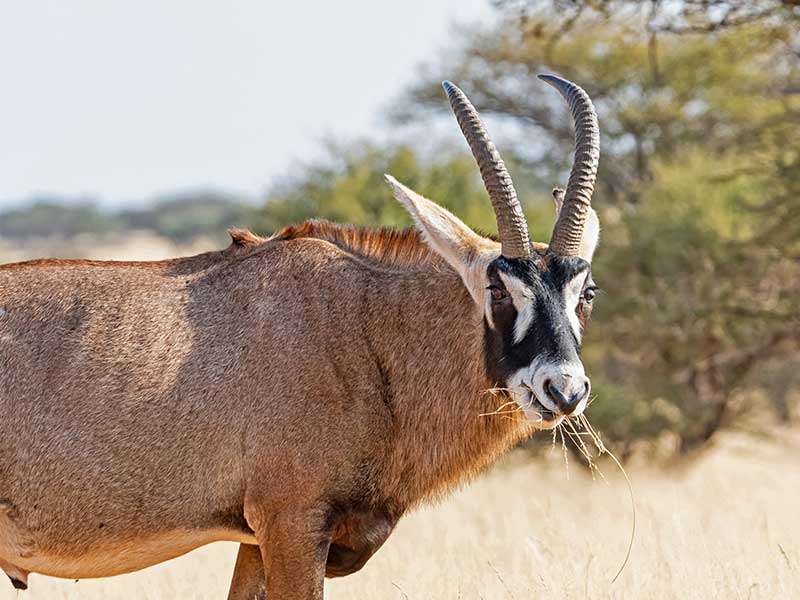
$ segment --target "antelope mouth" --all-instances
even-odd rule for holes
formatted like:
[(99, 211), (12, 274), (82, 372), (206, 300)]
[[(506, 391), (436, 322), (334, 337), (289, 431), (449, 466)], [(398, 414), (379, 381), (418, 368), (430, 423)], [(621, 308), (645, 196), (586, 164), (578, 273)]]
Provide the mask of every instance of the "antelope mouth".
[(558, 426), (565, 417), (544, 406), (530, 389), (524, 389), (520, 404), (528, 420), (533, 423), (540, 429), (552, 429)]

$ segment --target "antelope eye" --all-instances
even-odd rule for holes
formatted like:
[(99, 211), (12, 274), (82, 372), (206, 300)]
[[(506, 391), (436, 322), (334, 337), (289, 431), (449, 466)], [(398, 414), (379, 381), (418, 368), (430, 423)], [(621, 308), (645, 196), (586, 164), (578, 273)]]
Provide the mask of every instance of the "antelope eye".
[(596, 292), (594, 288), (588, 288), (584, 290), (583, 295), (583, 300), (588, 303), (591, 303), (594, 298), (596, 294)]
[(491, 292), (492, 300), (496, 302), (501, 301), (508, 297), (508, 294), (506, 290), (498, 286), (490, 285), (487, 289)]

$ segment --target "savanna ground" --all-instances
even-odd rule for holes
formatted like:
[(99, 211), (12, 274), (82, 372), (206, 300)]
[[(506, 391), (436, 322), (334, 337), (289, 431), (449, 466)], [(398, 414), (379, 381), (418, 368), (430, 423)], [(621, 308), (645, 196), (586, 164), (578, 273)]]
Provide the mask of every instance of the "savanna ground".
[[(614, 585), (610, 582), (625, 557), (632, 517), (626, 484), (609, 460), (600, 464), (606, 480), (591, 477), (571, 461), (568, 479), (560, 444), (538, 461), (522, 450), (514, 452), (483, 477), (439, 505), (422, 509), (403, 520), (387, 543), (359, 574), (326, 583), (326, 599), (380, 599), (675, 598), (800, 598), (800, 520), (797, 516), (800, 499), (800, 434), (785, 431), (768, 440), (750, 434), (727, 433), (690, 463), (665, 466), (632, 465), (629, 469), (638, 506), (636, 538), (629, 563)], [(60, 580), (33, 575), (23, 600), (167, 598), (224, 599), (235, 557), (235, 544), (214, 544), (162, 565), (133, 574), (102, 580)], [(4, 581), (0, 599), (15, 599), (15, 592)]]

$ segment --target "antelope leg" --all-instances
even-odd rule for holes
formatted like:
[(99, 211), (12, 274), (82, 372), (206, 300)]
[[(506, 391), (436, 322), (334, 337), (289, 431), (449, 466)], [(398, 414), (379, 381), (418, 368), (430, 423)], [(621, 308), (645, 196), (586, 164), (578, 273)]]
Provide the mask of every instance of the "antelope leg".
[(267, 600), (264, 573), (264, 566), (260, 550), (257, 545), (240, 544), (231, 584), (227, 600)]
[(324, 533), (324, 524), (323, 511), (313, 510), (276, 515), (269, 520), (269, 526), (263, 528), (256, 526), (255, 531), (261, 552), (266, 580), (266, 594), (268, 599), (283, 600), (323, 600), (325, 569), (330, 542), (330, 536)]

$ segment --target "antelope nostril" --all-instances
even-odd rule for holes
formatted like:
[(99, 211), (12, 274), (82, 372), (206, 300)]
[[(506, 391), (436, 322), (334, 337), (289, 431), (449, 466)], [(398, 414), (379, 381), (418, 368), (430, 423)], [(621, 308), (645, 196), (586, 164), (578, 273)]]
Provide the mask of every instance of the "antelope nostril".
[(544, 394), (555, 406), (560, 413), (566, 415), (572, 414), (576, 410), (583, 400), (588, 397), (590, 390), (590, 384), (589, 379), (585, 376), (570, 378), (565, 375), (563, 378), (548, 378), (543, 381), (542, 385)]
[(570, 398), (570, 406), (572, 410), (575, 410), (582, 401), (588, 397), (590, 389), (590, 383), (588, 378), (584, 378), (584, 383), (583, 387)]
[(544, 383), (544, 388), (547, 395), (556, 405), (559, 409), (564, 410), (569, 404), (569, 400), (558, 386), (554, 384), (551, 379), (547, 379)]

